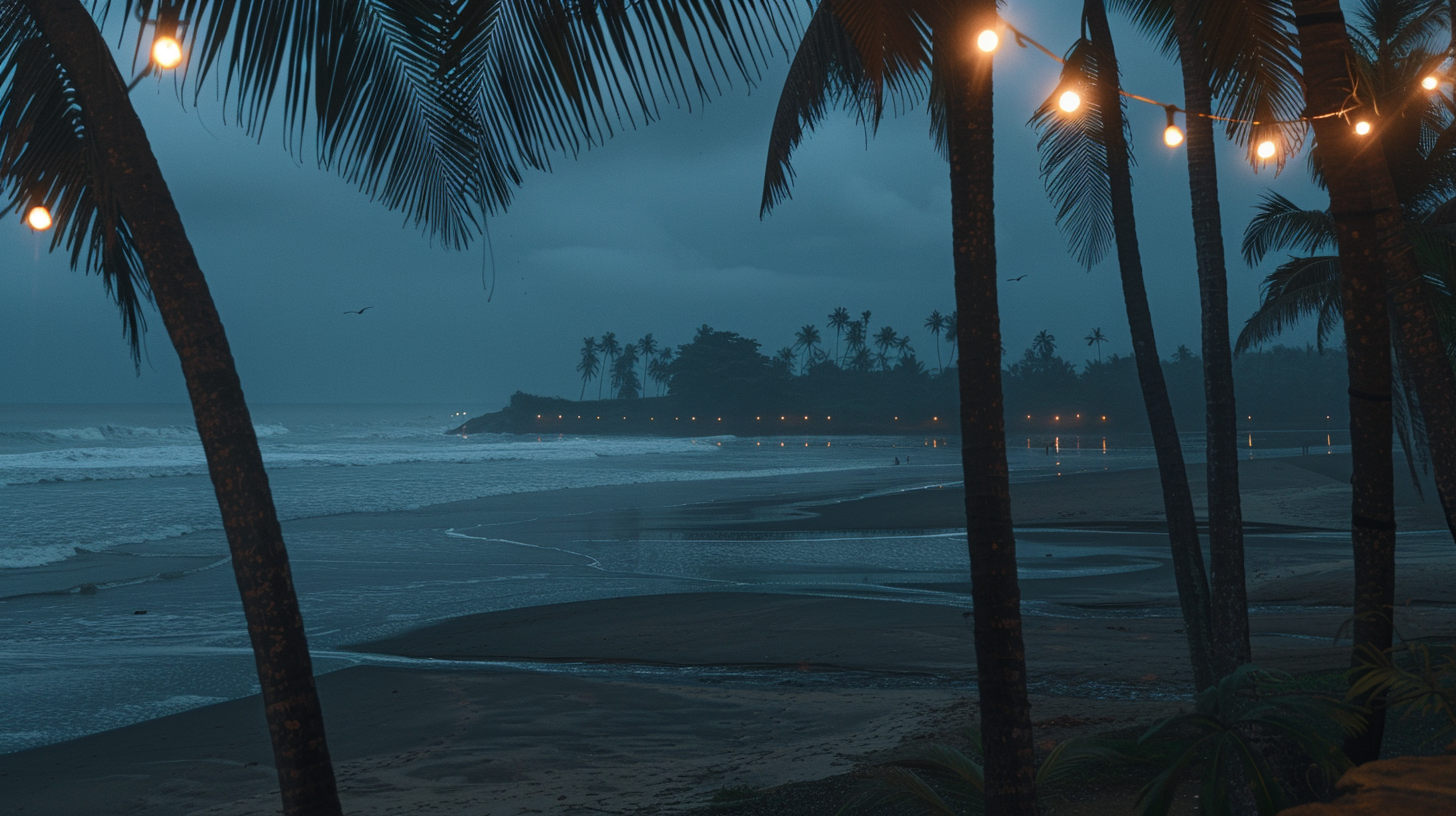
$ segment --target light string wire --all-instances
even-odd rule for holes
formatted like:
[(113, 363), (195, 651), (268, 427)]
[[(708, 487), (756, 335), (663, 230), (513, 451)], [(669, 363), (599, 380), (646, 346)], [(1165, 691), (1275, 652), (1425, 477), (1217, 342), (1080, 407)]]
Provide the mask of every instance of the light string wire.
[[(1121, 96), (1184, 114), (1222, 122), (1260, 126), (1285, 125), (1336, 117), (1344, 117), (1352, 111), (1359, 109), (1359, 105), (1344, 104), (1338, 111), (1286, 120), (1269, 120), (1265, 121), (1227, 117), (1209, 113), (1193, 113), (1178, 105), (1163, 102), (1125, 90), (1119, 86), (1117, 90)], [(1013, 34), (1017, 45), (1023, 48), (1031, 46), (1059, 64), (1066, 65), (1066, 60), (1007, 21), (998, 17), (1000, 24)], [(1351, 97), (1356, 95), (1352, 90)]]

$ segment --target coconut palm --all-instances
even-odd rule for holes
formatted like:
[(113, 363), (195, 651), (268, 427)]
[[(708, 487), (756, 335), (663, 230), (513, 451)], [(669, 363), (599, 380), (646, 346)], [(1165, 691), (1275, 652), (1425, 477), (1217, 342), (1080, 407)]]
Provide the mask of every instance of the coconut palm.
[[(1186, 469), (1157, 348), (1138, 248), (1131, 185), (1130, 162), (1115, 54), (1102, 0), (1085, 0), (1083, 18), (1090, 36), (1079, 39), (1068, 53), (1061, 84), (1088, 89), (1082, 108), (1070, 117), (1058, 109), (1055, 92), (1039, 108), (1031, 121), (1041, 132), (1042, 171), (1050, 196), (1058, 205), (1058, 219), (1079, 261), (1090, 268), (1115, 244), (1137, 371), (1149, 420), (1162, 487), (1174, 570), (1196, 684), (1200, 689), (1209, 686), (1232, 658), (1218, 655), (1212, 624), (1213, 617)], [(1247, 616), (1246, 606), (1223, 617)]]
[(824, 117), (831, 101), (855, 108), (872, 133), (890, 98), (909, 102), (929, 89), (935, 133), (950, 163), (952, 237), (957, 310), (966, 309), (968, 320), (958, 333), (962, 449), (971, 569), (978, 685), (986, 754), (986, 806), (990, 816), (1035, 813), (1034, 772), (1014, 540), (1011, 523), (1002, 400), (993, 199), (992, 57), (946, 44), (971, 42), (979, 31), (997, 28), (996, 0), (968, 0), (950, 5), (920, 0), (867, 0), (853, 4), (821, 3), (811, 19), (789, 69), (771, 134), (761, 211), (765, 214), (787, 195), (792, 172), (788, 159), (808, 128)]
[(911, 339), (908, 334), (899, 337), (895, 342), (894, 346), (897, 351), (897, 362), (903, 363), (907, 357), (914, 359), (914, 351), (911, 345)]
[(645, 336), (639, 339), (636, 344), (636, 348), (642, 358), (643, 366), (642, 383), (645, 396), (645, 386), (648, 376), (648, 367), (655, 356), (658, 346), (657, 342), (651, 333), (647, 333)]
[(1089, 346), (1096, 346), (1097, 360), (1101, 363), (1100, 350), (1101, 345), (1108, 340), (1107, 339), (1100, 328), (1095, 328), (1084, 338)]
[(1032, 344), (1032, 350), (1039, 356), (1045, 359), (1050, 358), (1054, 355), (1056, 348), (1055, 337), (1046, 330), (1042, 330), (1034, 338)]
[(958, 348), (957, 338), (958, 316), (958, 311), (952, 311), (945, 319), (943, 331), (947, 343), (951, 344), (951, 350), (946, 362), (947, 366), (952, 365)]
[(803, 372), (807, 371), (809, 364), (814, 360), (814, 351), (820, 340), (819, 330), (812, 324), (807, 324), (795, 333), (796, 341), (793, 348), (802, 349), (800, 370)]
[(615, 398), (622, 399), (634, 399), (640, 396), (641, 383), (636, 372), (636, 367), (638, 352), (635, 344), (628, 344), (622, 348), (619, 355), (612, 364), (612, 371), (611, 384)]
[(937, 310), (933, 310), (931, 314), (925, 320), (924, 327), (932, 334), (937, 352), (937, 363), (938, 369), (942, 374), (944, 369), (941, 363), (941, 357), (939, 345), (939, 339), (941, 334), (945, 327), (945, 317)]
[[(732, 11), (696, 0), (661, 0), (633, 6), (568, 10), (543, 4), (334, 2), (314, 4), (133, 0), (95, 6), (104, 23), (108, 9), (151, 21), (135, 30), (137, 53), (149, 53), (151, 37), (179, 33), (189, 59), (177, 87), (198, 93), (211, 77), (241, 128), (260, 136), (271, 111), (290, 148), (302, 152), (311, 141), (320, 161), (456, 248), (467, 244), (485, 215), (505, 208), (525, 168), (548, 168), (551, 153), (573, 153), (612, 134), (613, 122), (651, 121), (659, 101), (706, 93), (706, 79), (751, 74), (768, 43), (759, 35), (793, 24), (788, 4), (731, 2)], [(54, 215), (53, 248), (69, 248), (73, 265), (99, 273), (122, 313), (125, 335), (137, 354), (145, 301), (154, 301), (180, 360), (226, 532), (257, 664), (285, 814), (340, 812), (301, 619), (285, 548), (251, 420), (226, 337), (195, 254), (97, 21), (79, 0), (0, 0), (0, 185), (7, 212), (42, 204)], [(680, 35), (686, 23), (699, 35), (696, 42)]]
[[(613, 332), (605, 332), (597, 347), (604, 353), (604, 367), (615, 372), (615, 365), (622, 352), (622, 347)], [(602, 386), (603, 382), (599, 380), (599, 399), (601, 398)], [(611, 393), (615, 394), (615, 384)]]
[(828, 317), (828, 325), (836, 331), (836, 343), (834, 357), (835, 363), (842, 366), (842, 360), (840, 356), (839, 344), (841, 335), (851, 321), (850, 315), (845, 307), (836, 307)]
[(657, 386), (657, 395), (661, 396), (670, 378), (670, 371), (669, 366), (673, 358), (673, 353), (671, 347), (665, 347), (648, 363), (648, 376)]
[(861, 351), (866, 349), (866, 336), (864, 325), (857, 321), (852, 321), (846, 330), (846, 342), (845, 359), (853, 359)]
[(579, 401), (583, 400), (585, 388), (589, 381), (600, 372), (600, 360), (596, 354), (597, 348), (594, 337), (588, 337), (583, 339), (583, 346), (580, 352), (581, 358), (575, 369), (582, 374), (582, 389), (579, 397)]

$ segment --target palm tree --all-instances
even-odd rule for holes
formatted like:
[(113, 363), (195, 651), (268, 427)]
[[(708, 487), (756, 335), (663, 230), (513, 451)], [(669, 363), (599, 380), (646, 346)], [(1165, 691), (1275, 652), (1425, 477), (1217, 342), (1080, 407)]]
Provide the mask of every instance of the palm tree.
[(857, 321), (852, 321), (846, 331), (846, 343), (845, 358), (852, 360), (857, 353), (865, 349), (866, 345), (866, 332), (863, 324)]
[(945, 319), (944, 327), (943, 331), (947, 342), (951, 345), (951, 352), (945, 364), (948, 366), (953, 364), (958, 347), (957, 337), (958, 329), (958, 311), (952, 311)]
[[(1186, 469), (1158, 352), (1142, 273), (1131, 190), (1130, 163), (1115, 54), (1102, 0), (1085, 0), (1083, 18), (1091, 37), (1079, 39), (1069, 52), (1063, 72), (1063, 83), (1086, 88), (1090, 97), (1074, 117), (1062, 114), (1051, 97), (1038, 109), (1032, 121), (1041, 130), (1042, 170), (1051, 197), (1058, 202), (1058, 221), (1069, 234), (1080, 261), (1090, 268), (1115, 243), (1136, 365), (1151, 428), (1164, 499), (1175, 576), (1197, 688), (1205, 688), (1217, 680), (1219, 668), (1234, 658), (1220, 659), (1216, 652), (1208, 588)], [(1247, 616), (1246, 606), (1222, 617)]]
[(1034, 769), (1018, 585), (1006, 463), (995, 245), (992, 57), (944, 43), (969, 43), (983, 30), (999, 28), (995, 0), (969, 0), (953, 4), (920, 3), (913, 0), (870, 0), (841, 15), (831, 3), (821, 3), (806, 28), (786, 79), (771, 137), (761, 209), (765, 214), (788, 193), (789, 157), (806, 129), (824, 116), (831, 101), (853, 104), (871, 127), (883, 115), (886, 92), (895, 97), (914, 93), (928, 73), (932, 90), (932, 119), (950, 165), (951, 211), (956, 307), (967, 309), (968, 322), (958, 330), (960, 410), (977, 673), (985, 763), (986, 812), (991, 816), (1035, 814)]
[(583, 346), (580, 353), (581, 358), (575, 369), (582, 374), (582, 389), (579, 397), (579, 401), (583, 400), (585, 388), (589, 381), (600, 372), (600, 360), (596, 353), (597, 348), (594, 337), (588, 337), (583, 339)]
[(897, 351), (897, 361), (903, 363), (907, 357), (914, 358), (914, 352), (911, 346), (911, 339), (908, 334), (899, 337), (894, 344)]
[[(146, 37), (176, 31), (185, 10), (188, 24), (180, 37), (190, 58), (178, 89), (222, 71), (222, 97), (246, 131), (260, 135), (269, 112), (279, 110), (290, 149), (314, 142), (320, 160), (457, 248), (467, 243), (482, 216), (506, 208), (524, 167), (548, 168), (550, 152), (574, 152), (611, 134), (612, 116), (653, 118), (657, 101), (706, 91), (697, 66), (750, 74), (748, 64), (767, 48), (759, 34), (793, 22), (790, 6), (734, 2), (731, 16), (696, 0), (678, 0), (670, 12), (637, 10), (630, 38), (617, 38), (626, 18), (608, 11), (553, 15), (540, 5), (366, 2), (288, 6), (251, 1), (166, 3), (138, 0), (125, 8), (155, 22), (151, 35), (138, 28), (137, 54), (150, 51)], [(10, 197), (6, 210), (44, 204), (54, 216), (53, 249), (67, 243), (74, 265), (100, 273), (123, 316), (124, 333), (137, 357), (144, 301), (153, 300), (179, 358), (220, 509), (252, 642), (278, 773), (284, 813), (340, 813), (307, 646), (282, 535), (246, 402), (220, 319), (174, 203), (97, 23), (79, 0), (0, 0), (0, 188)], [(701, 37), (695, 46), (677, 36), (686, 17)]]
[(850, 316), (846, 308), (842, 307), (836, 307), (828, 317), (828, 325), (833, 328), (836, 332), (835, 362), (839, 365), (843, 364), (842, 358), (840, 357), (839, 346), (840, 337), (843, 330), (850, 324), (851, 320)]
[(806, 372), (813, 357), (814, 348), (820, 341), (820, 333), (816, 326), (807, 324), (795, 333), (796, 342), (793, 347), (803, 349), (803, 354), (801, 358), (801, 372)]
[(774, 362), (781, 367), (784, 373), (788, 376), (792, 376), (793, 369), (793, 365), (798, 355), (793, 347), (785, 346), (778, 350), (774, 357)]
[(945, 326), (945, 317), (937, 310), (933, 310), (931, 314), (925, 319), (924, 328), (928, 329), (935, 340), (935, 345), (937, 352), (937, 361), (938, 369), (942, 374), (944, 369), (941, 363), (941, 356), (939, 346), (939, 338)]
[(1101, 363), (1100, 351), (1100, 347), (1107, 339), (1100, 328), (1095, 328), (1085, 337), (1088, 347), (1096, 345), (1096, 350), (1098, 362)]
[(1053, 356), (1056, 349), (1055, 337), (1046, 330), (1042, 330), (1033, 338), (1032, 349), (1037, 355), (1045, 359)]
[(634, 344), (629, 344), (622, 348), (620, 355), (613, 363), (612, 370), (611, 384), (615, 397), (619, 399), (634, 399), (640, 396), (641, 383), (636, 372), (637, 348)]
[(896, 346), (898, 338), (898, 333), (891, 327), (887, 325), (883, 327), (875, 334), (874, 344), (879, 351), (879, 358), (882, 368), (886, 367), (885, 365), (888, 351)]
[(673, 356), (671, 347), (666, 347), (648, 363), (648, 376), (657, 386), (657, 395), (661, 396), (670, 378), (670, 366)]
[[(622, 347), (613, 332), (605, 332), (598, 346), (605, 356), (604, 365), (615, 372), (615, 365), (622, 352)], [(599, 400), (601, 397), (602, 382), (599, 381)], [(615, 378), (614, 376), (613, 393), (615, 393)]]
[(658, 346), (657, 342), (651, 333), (648, 333), (637, 342), (636, 347), (642, 358), (643, 362), (643, 373), (642, 378), (643, 390), (645, 393), (645, 385), (648, 375), (647, 369), (653, 359)]

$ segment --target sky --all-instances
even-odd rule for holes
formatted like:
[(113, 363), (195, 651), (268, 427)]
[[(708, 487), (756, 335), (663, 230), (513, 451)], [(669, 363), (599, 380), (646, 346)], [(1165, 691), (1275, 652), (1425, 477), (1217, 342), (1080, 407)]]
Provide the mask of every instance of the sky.
[[(761, 221), (758, 212), (769, 129), (789, 58), (779, 52), (761, 78), (691, 110), (666, 109), (661, 120), (528, 176), (509, 212), (490, 221), (498, 284), (489, 301), (482, 280), (483, 250), (448, 251), (332, 173), (289, 156), (275, 133), (256, 141), (226, 123), (217, 103), (184, 108), (168, 83), (146, 81), (132, 94), (217, 302), (250, 402), (447, 402), (473, 414), (497, 409), (516, 390), (575, 398), (582, 388), (576, 365), (583, 338), (610, 331), (626, 342), (651, 331), (661, 344), (685, 344), (702, 323), (758, 339), (770, 355), (810, 323), (832, 342), (825, 318), (837, 306), (910, 334), (921, 359), (935, 365), (935, 345), (921, 325), (932, 310), (953, 310), (948, 168), (932, 147), (923, 106), (883, 123), (871, 139), (847, 112), (834, 112), (797, 150), (793, 196)], [(140, 375), (132, 366), (116, 312), (97, 278), (70, 269), (67, 257), (11, 216), (0, 230), (0, 402), (185, 402), (179, 364), (153, 309)], [(1006, 44), (996, 56), (996, 217), (1001, 278), (1000, 303), (1004, 341), (1013, 358), (1043, 329), (1055, 334), (1061, 355), (1079, 361), (1094, 354), (1082, 339), (1096, 326), (1110, 339), (1103, 353), (1131, 353), (1115, 260), (1084, 271), (1069, 254), (1038, 174), (1035, 132), (1025, 123), (1056, 83), (1057, 65), (1043, 54)], [(1134, 185), (1143, 262), (1160, 350), (1166, 358), (1180, 344), (1199, 349), (1199, 319), (1185, 153), (1162, 146), (1163, 110), (1134, 102), (1129, 109), (1136, 159)], [(1252, 270), (1239, 259), (1238, 243), (1260, 194), (1271, 189), (1313, 208), (1328, 202), (1308, 181), (1303, 160), (1291, 160), (1283, 173), (1253, 172), (1228, 144), (1219, 158), (1232, 325), (1235, 333), (1258, 303), (1259, 284), (1280, 258)], [(1113, 21), (1126, 90), (1181, 104), (1179, 70), (1130, 28)], [(1010, 22), (1059, 53), (1076, 38), (1079, 2), (1014, 3), (1002, 12)]]

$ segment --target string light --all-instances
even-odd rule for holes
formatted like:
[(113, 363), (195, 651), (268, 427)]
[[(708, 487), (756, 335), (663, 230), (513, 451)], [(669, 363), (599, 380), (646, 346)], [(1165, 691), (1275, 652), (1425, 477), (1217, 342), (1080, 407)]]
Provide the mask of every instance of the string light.
[(157, 37), (154, 41), (151, 52), (153, 60), (159, 67), (166, 69), (175, 68), (182, 60), (182, 49), (180, 44), (173, 36), (163, 35)]
[(1267, 160), (1273, 157), (1277, 151), (1275, 143), (1271, 140), (1264, 140), (1259, 143), (1256, 149), (1256, 155), (1261, 159)]
[(1428, 75), (1421, 80), (1421, 87), (1428, 91), (1435, 91), (1439, 86), (1439, 78), (1435, 75)]
[(1169, 105), (1165, 107), (1167, 119), (1167, 124), (1163, 134), (1163, 138), (1166, 145), (1170, 147), (1178, 147), (1184, 140), (1184, 135), (1181, 129), (1179, 129), (1174, 120), (1174, 116), (1176, 112), (1176, 106)]
[(1075, 112), (1081, 106), (1081, 97), (1075, 90), (1067, 90), (1060, 95), (1058, 99), (1058, 105), (1062, 111), (1069, 113)]
[(46, 207), (42, 206), (35, 206), (30, 209), (27, 214), (26, 219), (27, 224), (35, 231), (43, 231), (47, 230), (52, 226), (53, 222), (51, 215)]
[(1369, 134), (1372, 130), (1372, 126), (1370, 122), (1363, 120), (1356, 122), (1354, 130), (1357, 135), (1364, 136)]
[(976, 41), (977, 47), (982, 51), (988, 53), (994, 52), (999, 46), (1000, 42), (1000, 38), (996, 31), (989, 29), (985, 29), (979, 34)]

